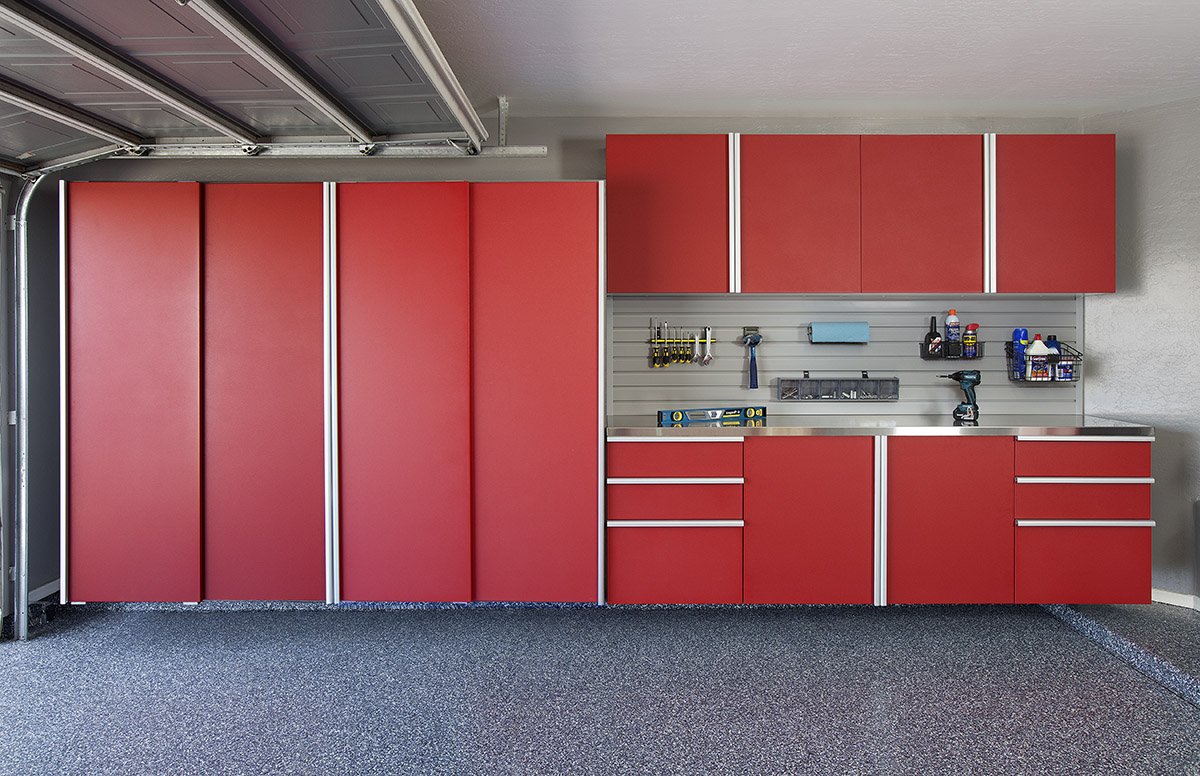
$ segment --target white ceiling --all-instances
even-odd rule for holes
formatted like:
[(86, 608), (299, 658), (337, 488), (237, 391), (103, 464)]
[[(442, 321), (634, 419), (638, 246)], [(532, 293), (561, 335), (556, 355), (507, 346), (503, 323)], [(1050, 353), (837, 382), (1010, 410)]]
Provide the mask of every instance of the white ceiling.
[(494, 105), (497, 93), (510, 95), (513, 114), (533, 116), (1083, 116), (1146, 106), (1200, 95), (1200, 0), (477, 0), (416, 0), (419, 9), (473, 102), (482, 110)]

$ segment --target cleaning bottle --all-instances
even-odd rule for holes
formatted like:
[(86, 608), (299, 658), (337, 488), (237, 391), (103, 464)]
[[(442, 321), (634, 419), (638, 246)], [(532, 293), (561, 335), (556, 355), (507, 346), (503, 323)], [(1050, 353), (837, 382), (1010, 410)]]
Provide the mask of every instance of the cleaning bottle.
[(960, 341), (962, 338), (960, 321), (955, 309), (950, 309), (947, 316), (945, 329), (947, 341)]
[(963, 338), (963, 358), (973, 359), (979, 357), (978, 346), (978, 338), (977, 333), (979, 326), (977, 323), (969, 323), (966, 328)]
[(1025, 353), (1028, 342), (1028, 330), (1024, 328), (1017, 328), (1013, 330), (1012, 339), (1012, 346), (1013, 354), (1011, 366), (1012, 370), (1011, 379), (1017, 380), (1021, 380), (1025, 379)]
[(1061, 348), (1057, 339), (1056, 335), (1049, 335), (1045, 344), (1050, 352), (1050, 367), (1052, 379), (1056, 381), (1071, 381), (1073, 377), (1073, 360)]
[(1025, 350), (1026, 372), (1025, 379), (1035, 381), (1045, 381), (1050, 380), (1049, 361), (1049, 350), (1039, 334), (1035, 334), (1034, 339)]

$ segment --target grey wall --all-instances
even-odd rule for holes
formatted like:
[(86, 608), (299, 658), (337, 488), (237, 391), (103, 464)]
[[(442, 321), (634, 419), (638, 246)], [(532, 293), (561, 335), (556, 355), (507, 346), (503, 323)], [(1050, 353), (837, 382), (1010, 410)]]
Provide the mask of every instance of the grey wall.
[(1176, 592), (1200, 594), (1200, 560), (1197, 556), (1196, 504), (1200, 494), (1200, 404), (1191, 388), (1200, 382), (1200, 360), (1196, 356), (1200, 316), (1200, 163), (1200, 99), (1196, 99), (1140, 111), (1100, 116), (1084, 122), (1085, 131), (1117, 132), (1117, 218), (1118, 256), (1117, 295), (1086, 298), (1085, 333), (1089, 353), (1097, 367), (1087, 385), (1086, 401), (1089, 411), (1150, 423), (1157, 427), (1154, 468), (1154, 570), (1156, 587)]
[[(1155, 548), (1155, 586), (1178, 592), (1195, 591), (1192, 509), (1200, 483), (1197, 458), (1200, 423), (1187, 389), (1198, 368), (1189, 358), (1195, 323), (1200, 221), (1196, 221), (1199, 139), (1191, 130), (1200, 119), (1200, 102), (1091, 120), (951, 118), (915, 119), (778, 119), (722, 118), (703, 119), (513, 118), (509, 126), (510, 144), (548, 144), (551, 154), (543, 159), (404, 160), (400, 159), (306, 160), (110, 160), (67, 171), (66, 177), (77, 180), (241, 180), (253, 181), (330, 180), (523, 180), (596, 179), (604, 177), (604, 134), (612, 132), (817, 132), (832, 133), (1041, 132), (1116, 131), (1118, 135), (1118, 295), (1087, 297), (1085, 338), (1090, 359), (1085, 403), (1089, 412), (1151, 422), (1159, 428), (1156, 465), (1155, 518), (1160, 521)], [(30, 216), (35, 233), (31, 261), (39, 267), (33, 303), (32, 384), (36, 385), (32, 419), (35, 453), (31, 474), (31, 520), (38, 526), (32, 551), (34, 580), (56, 575), (58, 535), (56, 420), (57, 397), (56, 262), (54, 181), (45, 182), (45, 194), (34, 203)], [(1148, 352), (1172, 353), (1171, 369), (1185, 379), (1170, 384), (1142, 361)], [(1166, 392), (1177, 383), (1181, 400)], [(1153, 354), (1154, 363), (1166, 364), (1164, 356)]]

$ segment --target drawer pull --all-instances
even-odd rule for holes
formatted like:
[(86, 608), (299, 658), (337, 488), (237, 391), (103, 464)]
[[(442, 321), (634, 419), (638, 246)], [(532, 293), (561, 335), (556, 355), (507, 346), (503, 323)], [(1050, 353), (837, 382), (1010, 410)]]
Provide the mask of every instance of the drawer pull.
[(698, 436), (649, 437), (634, 437), (621, 436), (617, 437), (607, 437), (607, 443), (642, 443), (649, 442), (680, 443), (743, 443), (743, 437), (739, 436), (706, 437)]
[(1154, 527), (1157, 523), (1152, 520), (1121, 520), (1117, 519), (1107, 520), (1084, 520), (1066, 519), (1062, 520), (1048, 519), (1027, 520), (1019, 519), (1015, 522), (1018, 527)]
[(1156, 441), (1154, 436), (1016, 436), (1017, 441), (1026, 442), (1144, 442), (1148, 443)]
[(1017, 484), (1154, 484), (1155, 480), (1153, 477), (1019, 477), (1015, 478)]
[(610, 520), (605, 524), (610, 528), (633, 528), (664, 527), (668, 528), (679, 527), (744, 527), (744, 520)]
[(696, 477), (688, 478), (684, 477), (642, 478), (610, 477), (605, 481), (611, 485), (659, 485), (666, 484), (671, 485), (678, 484), (682, 485), (709, 484), (744, 484), (744, 477)]

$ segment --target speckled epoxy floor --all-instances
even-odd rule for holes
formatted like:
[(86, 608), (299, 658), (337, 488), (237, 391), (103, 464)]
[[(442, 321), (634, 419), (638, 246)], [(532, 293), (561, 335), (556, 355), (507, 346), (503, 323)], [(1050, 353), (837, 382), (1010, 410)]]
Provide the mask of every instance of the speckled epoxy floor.
[(468, 609), (389, 611), (205, 612), (74, 612), (59, 618), (28, 643), (0, 643), (3, 719), (0, 773), (17, 774), (745, 773), (1200, 773), (1200, 711), (1036, 607), (831, 607), (736, 609)]

